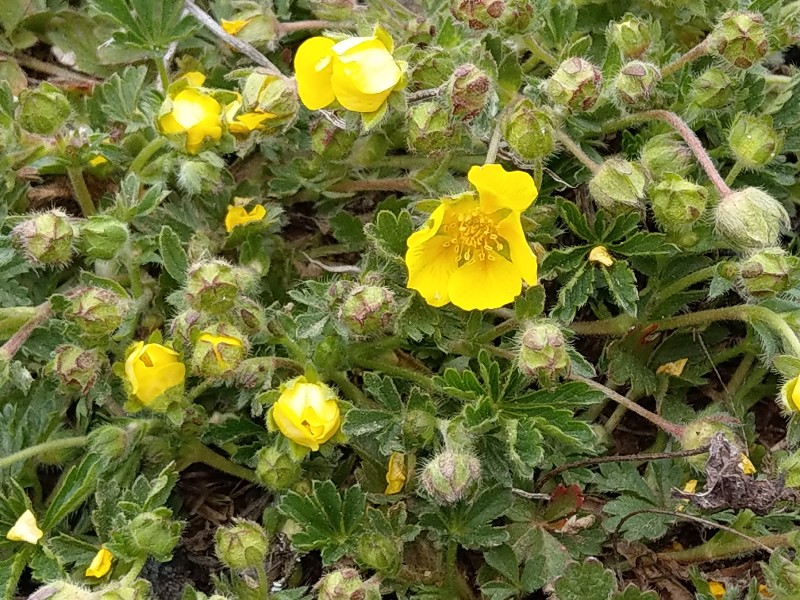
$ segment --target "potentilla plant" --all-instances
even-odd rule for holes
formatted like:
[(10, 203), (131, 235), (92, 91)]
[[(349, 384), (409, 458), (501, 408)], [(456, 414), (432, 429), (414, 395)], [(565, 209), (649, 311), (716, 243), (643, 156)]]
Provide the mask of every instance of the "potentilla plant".
[(73, 3), (13, 2), (0, 12), (0, 392), (0, 599), (217, 600), (511, 599), (548, 595), (562, 600), (797, 597), (796, 504), (800, 482), (800, 257), (797, 231), (800, 76), (796, 69), (800, 2), (711, 0), (697, 2), (504, 0), (400, 1), (82, 0)]

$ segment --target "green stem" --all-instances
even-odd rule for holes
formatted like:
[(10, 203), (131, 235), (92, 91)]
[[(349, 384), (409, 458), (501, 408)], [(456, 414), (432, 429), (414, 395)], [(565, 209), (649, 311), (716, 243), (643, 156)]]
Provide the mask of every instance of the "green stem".
[(371, 409), (378, 408), (378, 404), (370, 399), (354, 384), (349, 379), (346, 373), (335, 371), (327, 374), (328, 378), (339, 387), (342, 391), (357, 407)]
[(685, 65), (707, 54), (708, 52), (708, 38), (706, 38), (684, 54), (661, 69), (661, 74), (662, 78), (672, 75), (679, 70)]
[(523, 37), (523, 41), (526, 47), (534, 57), (551, 68), (555, 68), (559, 65), (558, 60), (555, 56), (540, 45), (533, 36), (527, 35)]
[(320, 258), (340, 254), (344, 254), (352, 252), (352, 248), (350, 246), (343, 244), (330, 244), (332, 245), (317, 246), (306, 249), (304, 252), (309, 258)]
[(62, 438), (56, 439), (23, 449), (8, 456), (0, 458), (0, 470), (18, 462), (22, 462), (41, 454), (70, 448), (81, 447), (87, 444), (88, 440), (88, 436), (75, 436), (77, 437)]
[(579, 335), (590, 336), (603, 336), (607, 335), (614, 336), (623, 336), (634, 327), (637, 325), (636, 319), (626, 314), (621, 314), (619, 316), (601, 320), (580, 322), (580, 321), (571, 323), (568, 327), (574, 332)]
[(134, 561), (130, 569), (120, 581), (119, 586), (120, 588), (132, 586), (144, 567), (147, 561), (147, 557), (139, 558)]
[(354, 25), (347, 22), (343, 22), (319, 20), (303, 20), (301, 21), (278, 23), (278, 35), (284, 35), (299, 31), (314, 29), (352, 29)]
[(158, 72), (162, 88), (166, 92), (169, 86), (169, 77), (166, 66), (162, 57), (160, 55), (153, 58), (155, 64)]
[(488, 343), (507, 333), (516, 329), (519, 325), (518, 321), (514, 317), (501, 323), (484, 333), (476, 336), (473, 340), (475, 343), (482, 344)]
[(144, 289), (142, 282), (140, 267), (135, 260), (133, 254), (128, 254), (125, 264), (128, 274), (131, 291), (134, 299), (138, 299), (143, 295)]
[(34, 312), (30, 319), (21, 326), (0, 348), (0, 358), (11, 361), (16, 354), (36, 329), (51, 317), (52, 312), (51, 302), (47, 301), (36, 307)]
[(588, 170), (594, 174), (599, 170), (600, 165), (588, 156), (583, 150), (578, 143), (574, 141), (563, 131), (556, 131), (556, 137), (564, 147), (584, 165)]
[(209, 388), (213, 387), (216, 383), (215, 381), (210, 379), (206, 379), (196, 386), (189, 391), (186, 395), (186, 401), (190, 403), (194, 402), (199, 396), (206, 392)]
[(181, 450), (181, 459), (177, 465), (180, 471), (195, 463), (202, 463), (228, 474), (253, 483), (259, 483), (255, 473), (250, 469), (237, 464), (218, 454), (197, 440), (191, 440)]
[(431, 377), (422, 374), (400, 366), (389, 364), (379, 360), (372, 360), (361, 357), (353, 358), (358, 366), (365, 369), (381, 372), (396, 377), (408, 380), (418, 385), (424, 389), (435, 392), (441, 391), (435, 385)]
[(654, 294), (652, 299), (648, 304), (648, 308), (654, 307), (678, 293), (695, 284), (705, 281), (714, 277), (717, 274), (720, 264), (715, 264), (695, 271), (673, 282)]
[(167, 139), (165, 137), (159, 136), (152, 140), (140, 150), (129, 166), (129, 172), (137, 174), (143, 169), (148, 161), (167, 143)]
[(274, 321), (268, 325), (269, 331), (278, 338), (277, 343), (283, 346), (295, 360), (301, 363), (305, 363), (308, 358), (307, 354), (300, 345), (293, 341), (286, 333), (282, 326), (276, 321)]
[(36, 311), (36, 307), (24, 306), (14, 307), (0, 308), (0, 339), (8, 339), (19, 329), (35, 315)]
[(729, 186), (732, 186), (736, 179), (743, 169), (744, 167), (740, 161), (736, 161), (733, 166), (728, 173), (725, 179), (725, 183)]
[[(361, 166), (368, 166), (372, 168), (385, 168), (418, 169), (426, 167), (430, 165), (430, 159), (426, 157), (413, 156), (409, 155), (397, 155), (393, 156), (387, 156), (373, 162)], [(468, 171), (472, 166), (481, 165), (484, 161), (484, 155), (467, 155), (465, 156), (455, 156), (450, 158), (449, 165), (453, 170), (464, 171)]]
[(446, 584), (451, 598), (455, 599), (459, 597), (456, 591), (456, 587), (455, 583), (456, 579), (456, 573), (457, 543), (452, 540), (447, 544), (445, 567), (446, 571), (445, 575), (446, 579)]
[(77, 200), (84, 216), (88, 217), (95, 214), (95, 207), (90, 193), (84, 179), (82, 169), (76, 166), (69, 166), (66, 170)]
[(264, 564), (261, 562), (257, 564), (256, 569), (257, 574), (259, 583), (259, 597), (264, 598), (264, 600), (270, 600), (270, 586), (269, 581)]
[(689, 564), (728, 559), (763, 550), (763, 546), (774, 548), (791, 546), (792, 544), (788, 536), (784, 534), (773, 534), (754, 538), (758, 543), (739, 537), (733, 537), (724, 542), (712, 540), (694, 548), (671, 552), (661, 552), (656, 555), (656, 560), (662, 560), (673, 561), (680, 564)]
[(492, 164), (496, 162), (499, 147), (502, 137), (502, 127), (503, 117), (505, 110), (497, 115), (495, 125), (484, 162), (484, 164)]

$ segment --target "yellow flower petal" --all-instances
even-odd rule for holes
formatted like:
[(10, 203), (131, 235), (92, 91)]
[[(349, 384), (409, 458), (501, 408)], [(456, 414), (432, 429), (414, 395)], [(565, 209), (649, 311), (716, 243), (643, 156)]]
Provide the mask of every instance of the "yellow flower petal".
[(24, 542), (35, 545), (44, 535), (41, 529), (39, 529), (35, 515), (30, 510), (26, 510), (17, 520), (10, 530), (6, 533), (6, 540)]
[(106, 163), (109, 161), (103, 156), (101, 155), (97, 155), (88, 161), (88, 165), (92, 167), (96, 167)]
[(391, 91), (401, 78), (401, 72), (392, 55), (381, 41), (376, 38), (362, 38), (356, 43), (352, 43), (356, 38), (337, 43), (332, 49), (338, 58), (334, 63), (334, 76), (338, 74), (347, 77), (353, 89), (363, 94), (370, 95)]
[(263, 205), (257, 204), (248, 212), (245, 207), (229, 205), (225, 220), (225, 226), (228, 234), (237, 226), (260, 221), (266, 217), (267, 211)]
[(404, 487), (406, 479), (405, 457), (403, 453), (397, 452), (393, 452), (390, 457), (387, 470), (386, 477), (387, 486), (384, 493), (388, 495), (399, 493)]
[(243, 348), (243, 342), (239, 339), (234, 337), (222, 335), (217, 335), (209, 333), (204, 333), (198, 337), (198, 343), (206, 343), (211, 345), (216, 360), (219, 365), (225, 369), (229, 366), (223, 357), (219, 349), (219, 345), (224, 345)]
[(664, 374), (676, 377), (679, 377), (682, 373), (685, 367), (688, 362), (688, 358), (681, 358), (681, 359), (660, 365), (656, 370), (656, 374)]
[(354, 112), (369, 113), (377, 111), (384, 103), (386, 99), (391, 93), (391, 89), (375, 94), (366, 94), (357, 89), (354, 83), (353, 78), (349, 72), (340, 66), (334, 65), (333, 73), (330, 81), (335, 97), (343, 107)]
[(537, 284), (538, 269), (537, 259), (529, 245), (526, 238), (522, 227), (519, 213), (514, 212), (500, 222), (497, 227), (497, 232), (509, 245), (511, 261), (518, 269), (522, 277), (528, 284), (532, 286)]
[(409, 248), (405, 256), (405, 260), (409, 273), (407, 287), (419, 292), (429, 305), (436, 307), (442, 306), (450, 302), (449, 286), (451, 277), (458, 267), (456, 249), (447, 236), (436, 236), (418, 245)]
[(332, 49), (336, 42), (325, 37), (317, 36), (308, 39), (299, 47), (294, 59), (295, 76), (298, 87), (298, 94), (303, 104), (310, 110), (317, 110), (328, 106), (336, 99), (332, 89), (331, 80), (333, 69), (332, 61), (333, 57)]
[(205, 74), (195, 71), (191, 71), (193, 72), (188, 72), (182, 75), (181, 78), (187, 80), (187, 81), (191, 87), (198, 87), (202, 86), (206, 79)]
[(319, 450), (320, 445), (328, 441), (340, 429), (341, 419), (337, 399), (333, 391), (327, 385), (307, 382), (304, 377), (299, 377), (286, 385), (271, 411), (274, 422), (283, 435), (298, 444), (309, 448), (313, 451)]
[(468, 181), (478, 190), (482, 210), (488, 215), (502, 209), (509, 209), (520, 212), (527, 210), (538, 194), (533, 178), (527, 173), (520, 171), (507, 172), (500, 164), (488, 164), (480, 166), (473, 166), (468, 173)]
[(725, 588), (720, 582), (713, 581), (708, 582), (709, 586), (709, 591), (716, 600), (720, 600), (724, 597), (725, 593)]
[(743, 453), (740, 456), (740, 461), (738, 465), (739, 469), (746, 475), (751, 475), (756, 474), (757, 470), (748, 456)]
[(242, 30), (253, 18), (248, 18), (246, 19), (238, 19), (230, 20), (222, 19), (220, 22), (221, 27), (230, 35), (234, 36)]
[(793, 379), (794, 384), (792, 388), (790, 397), (793, 404), (793, 410), (800, 410), (800, 376)]
[(110, 571), (113, 558), (113, 554), (104, 547), (101, 547), (94, 557), (90, 565), (85, 571), (85, 577), (91, 577), (100, 578), (107, 574)]
[(197, 153), (206, 138), (220, 139), (222, 132), (221, 123), (222, 109), (220, 104), (211, 96), (192, 88), (187, 88), (178, 93), (171, 101), (170, 111), (159, 118), (159, 125), (163, 133), (168, 134), (186, 133), (186, 151), (190, 153)]
[(601, 264), (607, 267), (611, 267), (615, 261), (605, 246), (596, 246), (589, 252), (588, 261), (591, 262)]
[(686, 493), (695, 493), (698, 484), (698, 480), (694, 479), (687, 481), (687, 482), (682, 490)]
[(444, 219), (446, 207), (442, 202), (431, 214), (422, 229), (411, 234), (407, 239), (407, 245), (409, 249), (420, 245), (434, 236), (438, 231)]
[(513, 301), (521, 292), (522, 282), (519, 270), (509, 261), (497, 254), (490, 251), (486, 261), (476, 260), (460, 267), (451, 275), (448, 289), (451, 303), (465, 310), (481, 310), (499, 308)]
[(131, 348), (126, 359), (125, 368), (126, 378), (131, 386), (131, 394), (138, 398), (144, 405), (148, 405), (169, 389), (183, 383), (185, 376), (185, 365), (179, 361), (177, 352), (159, 344), (146, 344), (139, 342)]

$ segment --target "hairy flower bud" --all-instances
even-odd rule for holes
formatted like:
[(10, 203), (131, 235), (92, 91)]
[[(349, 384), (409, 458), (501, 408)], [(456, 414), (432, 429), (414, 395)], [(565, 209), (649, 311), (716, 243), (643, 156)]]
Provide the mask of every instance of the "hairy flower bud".
[(639, 18), (632, 15), (626, 15), (623, 20), (612, 24), (610, 30), (610, 36), (613, 43), (616, 44), (625, 58), (638, 58), (646, 52), (651, 45), (652, 41), (652, 35), (649, 23)]
[(645, 196), (646, 176), (641, 166), (619, 157), (613, 157), (604, 161), (589, 183), (589, 190), (599, 207), (612, 212), (626, 211), (639, 209)]
[(544, 86), (545, 91), (554, 103), (575, 110), (588, 111), (594, 106), (599, 96), (602, 83), (602, 75), (599, 69), (591, 63), (579, 57), (574, 57), (563, 61), (549, 79), (545, 81)]
[[(687, 424), (684, 428), (680, 442), (683, 450), (696, 450), (706, 446), (717, 433), (722, 433), (728, 441), (735, 445), (740, 445), (740, 441), (732, 428), (723, 421), (731, 419), (723, 415), (713, 415), (698, 418)], [(686, 461), (694, 468), (702, 471), (708, 459), (708, 453), (687, 457)]]
[(242, 296), (236, 303), (230, 315), (231, 321), (235, 324), (237, 328), (248, 336), (254, 336), (264, 331), (266, 320), (266, 316), (263, 307), (256, 301)]
[(183, 353), (192, 345), (193, 341), (201, 330), (210, 325), (210, 318), (206, 315), (194, 309), (190, 308), (178, 314), (173, 320), (170, 327), (170, 334), (175, 348)]
[(767, 53), (769, 49), (769, 44), (763, 16), (757, 13), (732, 11), (723, 15), (710, 37), (712, 48), (724, 59), (732, 65), (744, 69), (749, 68), (761, 60)]
[(506, 114), (503, 124), (503, 136), (511, 149), (524, 159), (529, 160), (541, 159), (553, 152), (555, 145), (555, 139), (553, 122), (549, 114), (537, 107), (532, 100), (525, 98), (517, 103), (512, 110)]
[(27, 598), (30, 600), (87, 600), (87, 598), (92, 598), (91, 592), (85, 588), (79, 587), (65, 581), (55, 581), (39, 589)]
[(389, 329), (397, 309), (394, 294), (391, 290), (381, 286), (373, 285), (365, 285), (354, 288), (341, 304), (339, 312), (339, 320), (346, 330), (356, 336), (369, 336), (384, 333)]
[(499, 19), (499, 27), (502, 31), (513, 34), (525, 33), (528, 29), (533, 19), (535, 12), (535, 8), (534, 3), (529, 0), (504, 0), (504, 9), (502, 14)]
[(657, 66), (650, 63), (639, 61), (632, 61), (621, 68), (614, 81), (614, 91), (617, 99), (627, 106), (636, 107), (642, 106), (649, 101), (660, 79), (660, 71)]
[(14, 244), (34, 266), (38, 267), (47, 265), (64, 266), (70, 262), (74, 252), (73, 245), (78, 233), (77, 229), (68, 215), (59, 209), (54, 209), (47, 212), (36, 215), (16, 225), (11, 232), (11, 239)]
[(421, 476), (421, 483), (426, 492), (437, 502), (444, 505), (450, 505), (463, 498), (480, 479), (481, 473), (481, 466), (479, 460), (474, 456), (462, 451), (447, 450), (435, 456), (425, 467)]
[(517, 366), (522, 373), (529, 377), (543, 377), (549, 380), (553, 377), (566, 371), (569, 366), (569, 357), (567, 353), (567, 343), (561, 330), (555, 322), (545, 319), (532, 322), (527, 325), (520, 339), (520, 345), (517, 360)]
[(48, 367), (57, 378), (63, 389), (70, 391), (75, 391), (85, 394), (93, 387), (103, 367), (107, 365), (107, 358), (96, 349), (87, 350), (74, 345), (61, 345), (56, 348), (53, 360)]
[(796, 286), (800, 281), (800, 258), (790, 255), (784, 250), (780, 248), (767, 248), (755, 254), (741, 263), (740, 273), (742, 285), (748, 294), (759, 298), (772, 296), (786, 291)]
[(95, 286), (86, 286), (75, 289), (65, 296), (70, 302), (64, 311), (64, 318), (77, 326), (85, 338), (93, 340), (105, 340), (119, 328), (124, 318), (129, 312), (131, 308), (131, 300), (112, 290)]
[(301, 478), (302, 470), (300, 464), (287, 454), (274, 447), (263, 447), (256, 455), (257, 462), (256, 469), (256, 475), (260, 483), (275, 492), (285, 491)]
[(144, 580), (140, 579), (130, 585), (122, 585), (103, 592), (100, 596), (98, 600), (148, 600), (150, 597), (150, 583)]
[(340, 160), (346, 157), (350, 152), (357, 136), (354, 132), (341, 129), (326, 119), (321, 118), (310, 124), (311, 142), (311, 148), (316, 154), (325, 159), (334, 160)]
[(401, 555), (402, 546), (394, 537), (388, 536), (382, 533), (369, 533), (359, 538), (357, 549), (357, 555), (358, 561), (367, 567), (383, 573), (395, 573), (400, 566), (402, 557)]
[(707, 207), (708, 195), (707, 189), (673, 173), (667, 173), (661, 182), (649, 189), (649, 195), (656, 220), (663, 229), (668, 231), (677, 230), (695, 223), (702, 215)]
[(732, 246), (742, 249), (758, 249), (776, 246), (782, 232), (789, 228), (789, 217), (783, 205), (769, 194), (757, 188), (749, 187), (732, 193), (722, 200), (716, 208), (715, 223), (718, 234)]
[(357, 9), (357, 0), (310, 0), (309, 4), (312, 12), (319, 19), (333, 21), (342, 21), (351, 18), (354, 13)]
[(707, 109), (712, 109), (723, 108), (729, 103), (732, 93), (735, 88), (733, 79), (721, 68), (714, 67), (707, 70), (693, 81), (690, 96), (691, 102), (699, 107)]
[(240, 570), (256, 567), (263, 564), (269, 549), (269, 540), (265, 531), (258, 523), (244, 519), (234, 519), (232, 525), (219, 527), (215, 534), (215, 549), (217, 556), (229, 569)]
[(435, 156), (441, 156), (453, 147), (453, 143), (458, 133), (455, 123), (451, 122), (447, 109), (438, 101), (434, 100), (412, 105), (408, 112), (407, 142), (410, 152)]
[(672, 173), (684, 176), (688, 173), (692, 165), (693, 155), (687, 145), (671, 133), (657, 135), (649, 139), (642, 148), (640, 156), (640, 162), (651, 178), (660, 178), (668, 173)]
[(23, 129), (32, 133), (40, 135), (51, 135), (57, 131), (70, 115), (72, 110), (68, 99), (58, 88), (48, 82), (42, 82), (37, 89), (25, 89), (20, 92), (19, 97), (20, 110), (18, 116), (18, 122)]
[(79, 250), (89, 258), (108, 260), (112, 259), (125, 245), (128, 239), (128, 229), (126, 224), (112, 217), (104, 215), (94, 215), (80, 224)]
[(449, 80), (447, 86), (447, 96), (449, 100), (453, 116), (464, 121), (469, 121), (476, 117), (486, 106), (491, 88), (491, 81), (488, 75), (473, 64), (465, 64), (456, 68)]
[(329, 573), (317, 583), (316, 587), (318, 590), (318, 600), (361, 600), (364, 596), (362, 588), (363, 582), (355, 569), (347, 568), (343, 568)]
[(180, 537), (181, 525), (174, 521), (169, 518), (170, 510), (165, 508), (159, 508), (152, 511), (140, 513), (132, 520), (128, 526), (131, 544), (136, 553), (143, 556), (152, 555), (158, 559), (167, 560), (178, 543)]
[(188, 271), (186, 288), (185, 292), (187, 301), (192, 308), (217, 315), (228, 313), (233, 307), (238, 296), (253, 286), (253, 274), (248, 270), (241, 267), (236, 267), (222, 260), (205, 260), (191, 265)]
[(268, 129), (275, 129), (285, 127), (294, 122), (300, 106), (296, 89), (291, 80), (279, 75), (255, 71), (246, 78), (242, 85), (242, 97), (243, 109), (247, 114), (260, 116), (270, 115), (260, 122), (260, 127)]
[(472, 29), (477, 30), (482, 30), (495, 25), (504, 12), (505, 6), (505, 0), (453, 0), (451, 7), (451, 12), (456, 19), (465, 23)]
[(224, 323), (220, 323), (204, 330), (196, 340), (191, 364), (193, 372), (201, 377), (214, 378), (224, 377), (231, 374), (245, 358), (248, 349), (246, 339), (234, 326)]
[(728, 134), (728, 143), (737, 161), (746, 168), (752, 169), (762, 167), (772, 160), (779, 152), (783, 142), (782, 136), (774, 129), (772, 119), (769, 115), (758, 116), (739, 113), (736, 118)]

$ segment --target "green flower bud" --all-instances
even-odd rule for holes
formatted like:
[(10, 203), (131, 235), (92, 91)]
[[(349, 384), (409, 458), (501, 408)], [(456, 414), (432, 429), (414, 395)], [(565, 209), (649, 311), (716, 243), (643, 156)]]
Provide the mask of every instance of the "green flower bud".
[(230, 375), (243, 362), (248, 350), (247, 339), (233, 326), (225, 323), (220, 323), (202, 331), (195, 342), (191, 362), (192, 374), (208, 378), (218, 378)]
[(716, 232), (735, 248), (756, 250), (767, 247), (777, 246), (782, 231), (787, 230), (790, 222), (788, 214), (782, 204), (766, 192), (754, 187), (748, 187), (730, 194), (717, 205), (715, 216)]
[[(67, 448), (56, 448), (38, 452), (36, 456), (37, 462), (43, 465), (54, 466), (63, 466), (79, 457), (82, 453), (81, 449), (73, 447)], [(70, 432), (66, 430), (58, 430), (48, 438), (48, 441), (54, 441), (71, 437)]]
[(257, 302), (249, 298), (244, 297), (239, 299), (233, 309), (231, 316), (232, 322), (242, 331), (248, 336), (254, 336), (264, 331), (265, 328), (266, 318), (263, 307)]
[(800, 1), (795, 1), (784, 4), (779, 10), (779, 14), (776, 25), (773, 30), (773, 34), (777, 37), (779, 48), (786, 48), (796, 44), (800, 39)]
[(99, 598), (99, 600), (150, 600), (150, 583), (144, 580), (140, 579), (130, 585), (121, 586), (110, 590), (105, 591)]
[(649, 189), (649, 195), (656, 220), (665, 231), (677, 230), (695, 223), (702, 215), (707, 207), (708, 193), (704, 187), (693, 183), (674, 173), (667, 173), (661, 182)]
[(511, 149), (524, 159), (529, 160), (535, 160), (544, 158), (553, 152), (555, 145), (553, 122), (549, 114), (542, 110), (537, 108), (532, 100), (525, 98), (516, 104), (513, 110), (507, 113), (503, 123), (503, 136)]
[(257, 460), (256, 475), (260, 483), (274, 492), (281, 492), (287, 490), (300, 479), (302, 472), (301, 465), (286, 453), (272, 447), (264, 447), (256, 455)]
[(545, 91), (554, 103), (575, 110), (588, 111), (594, 106), (598, 99), (602, 83), (602, 75), (599, 69), (591, 63), (579, 57), (573, 57), (562, 62), (553, 74), (544, 84)]
[(769, 50), (769, 44), (763, 16), (757, 13), (731, 11), (723, 15), (710, 37), (712, 48), (724, 59), (732, 65), (746, 70), (761, 60)]
[(73, 585), (65, 581), (55, 581), (37, 590), (32, 595), (28, 596), (28, 600), (86, 600), (93, 597), (91, 592), (84, 588)]
[(131, 301), (112, 290), (95, 286), (85, 286), (76, 289), (66, 295), (70, 303), (64, 311), (63, 318), (76, 325), (87, 339), (100, 341), (107, 340), (121, 325), (124, 317), (131, 311)]
[(516, 34), (525, 33), (529, 28), (534, 16), (535, 8), (534, 3), (529, 0), (504, 0), (504, 9), (499, 19), (499, 28), (503, 31), (512, 34)]
[(139, 556), (152, 556), (162, 562), (168, 560), (179, 541), (182, 527), (179, 523), (172, 520), (170, 510), (162, 507), (152, 511), (140, 513), (128, 524), (127, 528), (132, 548)]
[(90, 453), (101, 456), (109, 463), (125, 457), (137, 439), (141, 438), (143, 430), (138, 421), (134, 421), (123, 427), (116, 425), (102, 425), (92, 430), (89, 434), (89, 445)]
[(637, 164), (618, 157), (613, 157), (604, 161), (589, 183), (589, 190), (599, 207), (613, 213), (634, 210), (641, 208), (641, 202), (645, 196), (646, 177), (643, 168)]
[(638, 58), (646, 52), (651, 45), (652, 41), (652, 35), (649, 23), (637, 17), (630, 15), (626, 15), (622, 21), (611, 24), (610, 35), (612, 41), (620, 50), (625, 58)]
[(633, 61), (623, 66), (614, 80), (614, 89), (617, 99), (625, 105), (635, 107), (642, 106), (648, 102), (661, 78), (660, 71), (656, 65), (640, 61)]
[(127, 242), (129, 234), (126, 224), (112, 217), (104, 215), (94, 215), (81, 223), (79, 246), (81, 252), (89, 258), (107, 260), (114, 258)]
[[(724, 415), (714, 415), (699, 418), (689, 423), (685, 426), (680, 442), (683, 450), (695, 450), (707, 445), (717, 433), (721, 433), (734, 445), (740, 445), (740, 441), (732, 428), (723, 422), (726, 420), (733, 421)], [(702, 471), (709, 457), (707, 453), (687, 457), (687, 462), (695, 469)]]
[(567, 351), (568, 347), (562, 331), (555, 322), (543, 319), (528, 323), (520, 339), (520, 346), (517, 361), (517, 366), (522, 373), (529, 377), (543, 377), (549, 380), (567, 370), (570, 363)]
[(448, 450), (437, 455), (425, 466), (421, 478), (421, 484), (429, 496), (442, 505), (450, 505), (465, 497), (472, 487), (480, 481), (481, 471), (481, 465), (477, 458), (465, 452)]
[(455, 58), (449, 53), (443, 51), (439, 52), (431, 52), (430, 48), (420, 49), (409, 62), (413, 66), (413, 81), (419, 89), (425, 89), (436, 88), (446, 83), (452, 75), (456, 68)]
[(395, 538), (377, 533), (370, 533), (359, 538), (357, 550), (358, 561), (367, 567), (383, 573), (394, 573), (399, 569), (401, 562), (402, 545)]
[(456, 19), (467, 24), (472, 30), (482, 30), (495, 25), (504, 12), (505, 4), (504, 0), (453, 0), (451, 7), (451, 12)]
[(345, 568), (331, 572), (318, 582), (316, 586), (318, 590), (318, 600), (362, 600), (364, 596), (362, 588), (363, 583), (358, 573), (355, 569)]
[(722, 69), (715, 67), (709, 69), (699, 76), (692, 84), (690, 95), (690, 99), (692, 103), (702, 108), (711, 109), (724, 108), (730, 101), (732, 93), (735, 88), (733, 79)]
[(312, 150), (321, 157), (330, 160), (340, 160), (345, 158), (351, 151), (357, 135), (355, 132), (345, 130), (341, 129), (326, 119), (322, 118), (315, 121), (310, 125), (311, 143)]
[(314, 15), (319, 19), (333, 21), (345, 21), (351, 18), (354, 13), (357, 9), (357, 0), (310, 0), (310, 8)]
[(248, 270), (241, 267), (236, 267), (222, 260), (216, 259), (202, 261), (190, 266), (187, 275), (187, 281), (185, 293), (188, 304), (195, 309), (217, 315), (226, 314), (232, 309), (239, 294), (243, 293), (252, 288), (254, 281), (252, 273)]
[(229, 569), (240, 570), (256, 567), (263, 564), (269, 550), (269, 539), (263, 528), (256, 522), (244, 519), (234, 519), (232, 525), (218, 528), (215, 535), (215, 549), (217, 556)]
[(491, 85), (491, 81), (487, 74), (473, 64), (465, 64), (456, 68), (448, 82), (447, 98), (449, 99), (453, 116), (464, 121), (469, 121), (476, 117), (485, 107), (488, 101)]
[(433, 100), (412, 105), (408, 112), (407, 142), (410, 152), (432, 156), (442, 156), (455, 145), (453, 141), (457, 139), (459, 131), (455, 123), (450, 121), (450, 116), (447, 110), (440, 102)]
[(691, 168), (693, 155), (687, 145), (672, 134), (668, 133), (654, 136), (647, 141), (641, 151), (640, 162), (651, 178), (660, 178), (669, 173), (685, 176)]
[(71, 261), (73, 254), (73, 244), (79, 233), (68, 215), (59, 209), (54, 209), (47, 212), (36, 215), (16, 225), (11, 232), (11, 238), (13, 243), (35, 267), (50, 266), (65, 266)]
[(284, 128), (293, 123), (298, 113), (299, 105), (296, 89), (291, 81), (283, 76), (255, 71), (246, 78), (242, 87), (242, 93), (243, 105), (246, 112), (254, 111), (261, 113), (269, 113), (274, 116), (262, 122), (262, 128), (267, 129), (273, 129)]
[(61, 127), (70, 115), (72, 110), (68, 99), (59, 89), (49, 83), (43, 82), (37, 89), (25, 89), (20, 92), (18, 122), (23, 129), (32, 133), (42, 135), (52, 135)]
[(98, 376), (108, 361), (97, 349), (87, 350), (74, 345), (62, 345), (56, 348), (53, 360), (48, 367), (59, 381), (61, 387), (66, 391), (74, 391), (85, 395), (94, 385)]
[(392, 291), (384, 287), (375, 285), (362, 285), (352, 290), (342, 303), (339, 312), (339, 320), (346, 330), (356, 336), (371, 336), (387, 332), (391, 325), (397, 309), (394, 295)]
[(739, 112), (728, 134), (728, 143), (737, 161), (746, 168), (755, 168), (762, 167), (773, 159), (780, 151), (783, 141), (783, 136), (774, 129), (772, 119), (769, 115), (759, 116), (749, 115)]
[(173, 320), (170, 329), (170, 335), (175, 349), (181, 352), (184, 352), (191, 347), (199, 332), (210, 325), (210, 321), (209, 317), (195, 310), (190, 308), (178, 314)]
[(435, 415), (429, 412), (422, 410), (409, 410), (403, 422), (403, 434), (406, 440), (411, 444), (415, 446), (424, 446), (430, 444), (434, 439), (436, 432), (437, 420)]
[(773, 295), (784, 292), (796, 286), (800, 281), (800, 258), (788, 255), (786, 251), (780, 248), (769, 248), (759, 252), (742, 262), (740, 271), (741, 281), (745, 290), (749, 294), (758, 298), (775, 296)]

